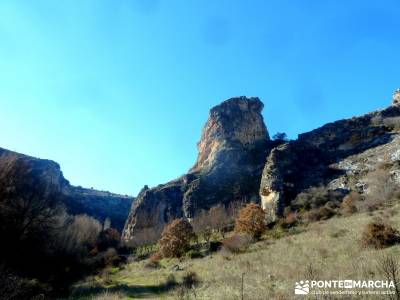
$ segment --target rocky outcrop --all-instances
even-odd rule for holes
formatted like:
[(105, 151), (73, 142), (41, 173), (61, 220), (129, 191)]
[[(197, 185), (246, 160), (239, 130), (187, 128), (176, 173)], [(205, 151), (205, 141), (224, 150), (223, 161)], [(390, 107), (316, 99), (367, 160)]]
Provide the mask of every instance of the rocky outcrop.
[(263, 120), (261, 113), (263, 106), (262, 102), (257, 98), (248, 98), (242, 97), (228, 100), (211, 109), (209, 118), (203, 129), (201, 140), (198, 144), (198, 156), (197, 161), (190, 172), (197, 172), (195, 171), (208, 172), (214, 166), (218, 164), (219, 155), (227, 149), (237, 148), (244, 149), (251, 149), (258, 143), (262, 143), (269, 139), (269, 135)]
[(29, 156), (17, 153), (0, 148), (0, 202), (6, 200), (21, 198), (28, 198), (32, 201), (37, 201), (34, 199), (49, 199), (48, 203), (63, 203), (69, 213), (74, 214), (87, 214), (96, 218), (102, 221), (107, 217), (111, 218), (112, 225), (121, 230), (125, 222), (132, 201), (129, 197), (71, 186), (64, 177), (58, 164), (52, 161), (34, 158)]
[(227, 205), (233, 201), (258, 201), (258, 192), (262, 170), (267, 156), (274, 143), (270, 141), (268, 133), (261, 114), (264, 104), (257, 98), (238, 97), (230, 99), (211, 109), (208, 120), (203, 130), (201, 139), (198, 145), (199, 154), (196, 162), (192, 169), (185, 175), (175, 180), (151, 189), (145, 187), (139, 194), (133, 206), (125, 226), (123, 237), (124, 241), (138, 244), (152, 240), (156, 240), (159, 236), (163, 227), (173, 219), (183, 217), (189, 219), (193, 218), (199, 211), (208, 209), (217, 204)]
[(397, 89), (394, 94), (393, 96), (392, 105), (400, 105), (400, 89)]
[[(367, 173), (377, 168), (383, 163), (390, 163), (389, 157), (395, 157), (399, 146), (400, 112), (400, 106), (394, 105), (385, 109), (354, 118), (331, 123), (313, 131), (299, 135), (297, 140), (291, 141), (272, 150), (267, 160), (261, 180), (260, 195), (263, 208), (268, 212), (270, 221), (274, 221), (278, 217), (282, 215), (284, 207), (289, 205), (297, 195), (311, 187), (325, 186), (329, 189), (342, 191), (346, 193), (355, 190), (362, 192), (363, 182)], [(397, 172), (394, 164), (391, 172)]]

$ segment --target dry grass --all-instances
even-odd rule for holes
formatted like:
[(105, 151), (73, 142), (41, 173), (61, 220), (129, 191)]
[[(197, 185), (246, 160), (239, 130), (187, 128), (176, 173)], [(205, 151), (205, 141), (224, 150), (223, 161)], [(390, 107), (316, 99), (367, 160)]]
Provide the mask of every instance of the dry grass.
[[(243, 274), (244, 290), (244, 299), (296, 299), (294, 295), (294, 285), (296, 281), (307, 279), (352, 279), (356, 280), (383, 279), (376, 262), (382, 255), (389, 255), (400, 258), (400, 246), (394, 246), (381, 250), (362, 247), (362, 234), (367, 224), (373, 221), (374, 217), (367, 213), (357, 213), (347, 217), (334, 217), (328, 220), (309, 224), (303, 232), (296, 234), (277, 234), (278, 239), (272, 239), (273, 234), (269, 232), (266, 238), (251, 245), (245, 253), (232, 254), (228, 260), (219, 252), (201, 259), (164, 259), (160, 261), (161, 269), (149, 269), (145, 267), (146, 261), (131, 263), (123, 270), (111, 275), (111, 281), (115, 284), (140, 287), (163, 285), (167, 280), (172, 273), (178, 284), (183, 283), (185, 274), (193, 271), (201, 280), (188, 299), (201, 299), (241, 299), (241, 283)], [(126, 294), (132, 297), (138, 296), (142, 299), (177, 299), (177, 292), (173, 289), (157, 294)], [(400, 228), (400, 214), (395, 214), (384, 211), (379, 211), (374, 215), (383, 214), (390, 218), (390, 223), (396, 228)], [(178, 265), (184, 271), (172, 271), (173, 265)], [(400, 209), (400, 205), (390, 208), (391, 211)]]

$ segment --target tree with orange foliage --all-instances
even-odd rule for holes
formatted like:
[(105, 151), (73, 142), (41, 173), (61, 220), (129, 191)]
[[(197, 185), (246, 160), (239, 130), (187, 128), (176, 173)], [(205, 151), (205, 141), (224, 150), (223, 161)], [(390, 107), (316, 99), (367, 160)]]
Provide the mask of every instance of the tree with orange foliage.
[(235, 224), (235, 233), (244, 233), (249, 235), (255, 239), (259, 239), (266, 228), (265, 219), (265, 213), (262, 208), (258, 205), (253, 203), (249, 203), (242, 209), (241, 209), (238, 217)]
[(179, 257), (186, 251), (190, 244), (191, 239), (194, 237), (193, 228), (189, 222), (185, 220), (181, 219), (174, 220), (164, 228), (160, 242), (160, 252), (162, 256), (166, 258), (173, 257)]

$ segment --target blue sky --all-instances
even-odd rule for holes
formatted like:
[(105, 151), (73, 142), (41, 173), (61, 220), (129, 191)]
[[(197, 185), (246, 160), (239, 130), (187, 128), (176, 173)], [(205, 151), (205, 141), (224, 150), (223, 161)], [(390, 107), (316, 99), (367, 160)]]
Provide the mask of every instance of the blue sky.
[(274, 1), (264, 0), (57, 0), (1, 0), (0, 6), (0, 147), (59, 162), (66, 178), (73, 184), (135, 195), (144, 184), (152, 186), (174, 179), (187, 171), (195, 161), (197, 153), (196, 145), (211, 107), (228, 98), (243, 95), (260, 97), (265, 104), (264, 117), (270, 133), (285, 131), (293, 139), (300, 133), (337, 119), (358, 115), (389, 105), (394, 90), (400, 86), (399, 66), (400, 40), (400, 2), (396, 0), (369, 1), (337, 0)]

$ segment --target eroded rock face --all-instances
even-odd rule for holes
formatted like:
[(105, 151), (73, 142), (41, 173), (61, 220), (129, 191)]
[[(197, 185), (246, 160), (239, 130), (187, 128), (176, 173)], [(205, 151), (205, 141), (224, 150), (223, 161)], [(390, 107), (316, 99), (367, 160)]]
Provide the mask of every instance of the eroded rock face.
[(217, 155), (223, 150), (229, 148), (236, 148), (240, 147), (246, 149), (251, 149), (258, 143), (262, 143), (269, 139), (269, 135), (263, 120), (261, 113), (263, 106), (262, 102), (257, 98), (251, 98), (242, 97), (230, 99), (211, 109), (209, 118), (204, 127), (201, 139), (198, 145), (199, 154), (196, 163), (190, 172), (201, 171), (205, 172), (216, 163)]
[(391, 106), (386, 109), (350, 119), (334, 122), (307, 133), (299, 135), (298, 140), (289, 142), (272, 150), (267, 160), (262, 176), (260, 194), (262, 206), (267, 210), (270, 221), (274, 221), (282, 215), (284, 207), (289, 205), (299, 193), (304, 191), (311, 187), (326, 186), (330, 189), (348, 192), (353, 190), (363, 192), (365, 185), (364, 178), (367, 173), (377, 168), (382, 164), (390, 164), (394, 167), (386, 167), (392, 172), (394, 177), (399, 173), (395, 164), (390, 161), (396, 160), (397, 154), (396, 150), (399, 146), (400, 106)]
[(400, 89), (397, 89), (394, 94), (393, 97), (392, 105), (396, 105), (396, 106), (400, 105)]
[(132, 198), (94, 190), (71, 186), (64, 177), (58, 164), (52, 161), (34, 158), (29, 156), (17, 153), (0, 148), (0, 202), (6, 199), (29, 197), (34, 201), (36, 199), (45, 198), (56, 202), (63, 203), (71, 214), (87, 214), (96, 218), (102, 221), (108, 216), (111, 220), (112, 225), (120, 230), (122, 229), (131, 206)]
[(196, 215), (200, 210), (206, 210), (217, 204), (227, 205), (233, 201), (258, 201), (258, 192), (260, 180), (266, 157), (272, 146), (261, 112), (263, 108), (262, 102), (257, 98), (238, 97), (230, 99), (211, 109), (209, 118), (203, 130), (202, 136), (198, 146), (199, 154), (196, 162), (192, 169), (185, 175), (173, 181), (155, 188), (142, 190), (134, 203), (123, 233), (123, 241), (138, 244), (158, 239), (164, 226), (174, 219), (183, 217), (189, 219)]

